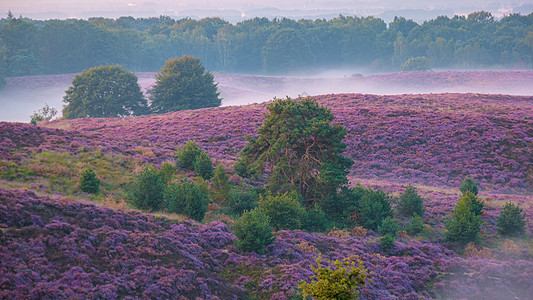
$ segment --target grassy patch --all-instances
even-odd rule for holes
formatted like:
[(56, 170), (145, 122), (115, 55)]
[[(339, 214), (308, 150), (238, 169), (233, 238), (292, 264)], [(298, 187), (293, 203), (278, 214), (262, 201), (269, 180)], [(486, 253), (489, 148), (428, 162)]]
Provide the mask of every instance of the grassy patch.
[[(137, 159), (120, 155), (109, 154), (103, 155), (99, 152), (87, 152), (76, 155), (69, 152), (42, 152), (40, 153), (31, 153), (19, 163), (2, 161), (0, 163), (2, 170), (2, 179), (6, 180), (0, 186), (17, 186), (30, 188), (44, 194), (52, 194), (57, 193), (67, 196), (74, 196), (99, 201), (117, 208), (126, 208), (124, 200), (127, 196), (127, 190), (135, 175), (135, 171), (142, 162)], [(97, 176), (101, 181), (100, 192), (94, 196), (84, 195), (79, 189), (79, 181), (81, 172), (87, 168), (91, 168), (96, 172)]]

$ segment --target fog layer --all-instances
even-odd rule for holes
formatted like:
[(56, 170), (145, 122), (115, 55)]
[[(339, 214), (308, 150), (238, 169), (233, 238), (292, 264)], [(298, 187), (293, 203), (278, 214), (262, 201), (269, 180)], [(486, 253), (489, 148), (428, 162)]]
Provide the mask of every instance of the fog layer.
[[(533, 95), (533, 71), (513, 71), (443, 72), (408, 72), (363, 76), (359, 74), (350, 74), (345, 70), (332, 70), (323, 73), (317, 77), (284, 77), (249, 75), (215, 74), (215, 80), (221, 93), (223, 106), (240, 105), (268, 101), (274, 98), (308, 96), (337, 93), (361, 93), (387, 95), (396, 94), (440, 93), (449, 92), (525, 95)], [(8, 86), (0, 94), (0, 121), (21, 122), (29, 122), (31, 114), (43, 107), (45, 103), (61, 112), (63, 106), (62, 101), (66, 89), (71, 85), (73, 74), (58, 75), (32, 76), (8, 78)], [(148, 72), (137, 73), (142, 91), (146, 94), (148, 89), (155, 83), (154, 73)]]

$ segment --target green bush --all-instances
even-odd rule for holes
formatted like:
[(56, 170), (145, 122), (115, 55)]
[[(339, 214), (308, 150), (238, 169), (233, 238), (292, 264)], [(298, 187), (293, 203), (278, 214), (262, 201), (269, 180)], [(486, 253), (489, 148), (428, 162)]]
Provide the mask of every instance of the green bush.
[(211, 179), (213, 175), (213, 169), (211, 159), (207, 153), (202, 151), (196, 158), (196, 159), (193, 164), (194, 170), (198, 175), (207, 180)]
[(380, 190), (372, 191), (374, 190), (367, 190), (365, 194), (361, 198), (358, 216), (359, 224), (365, 228), (370, 229), (376, 231), (378, 227), (386, 217), (393, 217), (390, 199), (388, 195), (384, 192)]
[(299, 229), (302, 225), (302, 219), (305, 215), (305, 209), (298, 198), (298, 193), (294, 192), (287, 192), (281, 195), (274, 196), (270, 194), (265, 197), (260, 197), (258, 208), (268, 216), (272, 225), (276, 230), (283, 229)]
[(405, 216), (409, 217), (415, 214), (422, 216), (425, 210), (422, 196), (419, 196), (416, 190), (413, 186), (409, 184), (402, 195), (400, 195), (400, 201), (398, 207), (398, 211)]
[(242, 185), (241, 186), (234, 188), (229, 191), (228, 196), (229, 208), (232, 214), (238, 216), (242, 215), (245, 212), (243, 211), (252, 210), (257, 207), (259, 199), (259, 195), (256, 190), (252, 188), (248, 188)]
[(152, 166), (146, 166), (138, 176), (131, 189), (130, 196), (132, 205), (139, 209), (148, 210), (160, 210), (163, 200), (163, 195), (165, 184), (158, 171)]
[(270, 223), (269, 218), (265, 213), (257, 209), (251, 211), (247, 211), (237, 220), (233, 223), (233, 232), (237, 238), (235, 245), (240, 249), (246, 251), (253, 251), (259, 254), (263, 254), (266, 246), (273, 243), (275, 239), (272, 233), (272, 227)]
[(194, 171), (203, 178), (208, 180), (212, 177), (213, 173), (213, 169), (211, 159), (207, 153), (201, 149), (195, 141), (187, 141), (185, 145), (178, 147), (178, 149), (175, 156), (179, 167), (189, 170)]
[(175, 156), (179, 167), (189, 170), (194, 170), (194, 164), (198, 156), (203, 152), (195, 141), (189, 140), (183, 146), (179, 147)]
[(460, 190), (463, 194), (468, 191), (472, 193), (477, 196), (478, 194), (478, 186), (472, 178), (467, 176), (467, 178), (466, 176), (461, 184), (460, 189)]
[(325, 198), (322, 207), (332, 225), (338, 228), (352, 228), (357, 225), (357, 223), (354, 217), (359, 211), (361, 199), (369, 190), (357, 185), (355, 188), (342, 187), (340, 192), (337, 194), (333, 194)]
[(394, 242), (395, 238), (390, 234), (385, 234), (380, 240), (380, 245), (383, 251), (386, 252), (390, 252), (394, 247)]
[(91, 169), (85, 169), (81, 174), (80, 183), (79, 181), (80, 189), (81, 191), (87, 193), (93, 194), (97, 194), (99, 191), (100, 180), (97, 178), (95, 172)]
[(517, 236), (521, 235), (525, 233), (526, 220), (526, 215), (520, 207), (508, 201), (500, 211), (500, 215), (497, 219), (497, 226), (499, 227), (498, 231), (503, 235), (513, 236)]
[(207, 186), (193, 182), (186, 179), (182, 182), (170, 182), (165, 189), (164, 195), (164, 199), (165, 206), (169, 212), (173, 213), (184, 214), (198, 221), (202, 221), (207, 211), (209, 199)]
[(389, 216), (384, 219), (383, 219), (382, 223), (378, 228), (378, 232), (383, 235), (387, 235), (388, 234), (395, 238), (397, 237), (397, 231), (399, 230), (399, 226), (397, 222), (392, 218)]
[(458, 201), (451, 217), (447, 221), (445, 225), (447, 230), (446, 235), (446, 240), (453, 242), (458, 242), (464, 244), (477, 241), (481, 223), (480, 216), (475, 214), (471, 207), (470, 195), (474, 195), (468, 192), (465, 196), (461, 197)]
[(369, 273), (361, 260), (357, 260), (357, 264), (353, 261), (346, 259), (342, 261), (337, 260), (333, 261), (325, 259), (324, 265), (320, 254), (315, 261), (317, 262), (317, 267), (310, 266), (315, 275), (311, 276), (311, 282), (300, 281), (298, 286), (300, 290), (299, 294), (305, 298), (310, 297), (314, 299), (357, 299), (361, 289), (365, 286), (365, 284), (373, 280), (367, 278)]
[(307, 211), (302, 221), (302, 229), (303, 229), (309, 232), (323, 232), (328, 229), (328, 222), (327, 217), (324, 211), (316, 204), (313, 208)]
[(218, 164), (214, 170), (212, 178), (213, 192), (213, 198), (220, 202), (227, 200), (229, 192), (231, 188), (231, 182), (230, 182), (225, 169), (222, 164)]
[(423, 218), (417, 214), (414, 214), (409, 220), (408, 226), (406, 227), (406, 231), (410, 234), (415, 235), (421, 233), (424, 228)]
[(473, 193), (469, 191), (465, 191), (462, 196), (468, 204), (468, 206), (470, 209), (476, 216), (480, 216), (482, 214), (484, 206), (484, 202), (478, 199)]
[(161, 179), (165, 182), (165, 184), (171, 181), (176, 171), (176, 167), (171, 163), (167, 161), (168, 162), (164, 162), (161, 164), (160, 175)]

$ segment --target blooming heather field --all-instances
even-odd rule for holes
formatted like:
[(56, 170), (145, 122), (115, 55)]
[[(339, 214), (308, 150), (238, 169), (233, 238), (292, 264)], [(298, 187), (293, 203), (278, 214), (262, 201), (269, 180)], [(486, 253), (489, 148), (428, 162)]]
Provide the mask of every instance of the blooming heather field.
[[(442, 187), (457, 187), (464, 176), (470, 175), (487, 190), (529, 192), (533, 189), (533, 97), (469, 94), (446, 94), (383, 96), (351, 94), (316, 96), (319, 102), (331, 108), (338, 122), (347, 128), (348, 133), (345, 142), (348, 146), (345, 154), (356, 162), (351, 171), (352, 176), (370, 179), (379, 179), (407, 183), (416, 183)], [(94, 146), (104, 152), (121, 153), (132, 153), (137, 147), (146, 147), (154, 153), (153, 162), (160, 162), (170, 157), (179, 145), (193, 138), (216, 160), (227, 161), (230, 165), (245, 143), (244, 135), (254, 135), (264, 118), (265, 104), (256, 105), (214, 108), (132, 118), (61, 120), (47, 123), (42, 127), (64, 129), (38, 146), (47, 150), (57, 147), (72, 149), (71, 143)]]
[[(221, 107), (128, 118), (63, 120), (39, 123), (37, 127), (29, 124), (0, 122), (0, 275), (0, 298), (90, 298), (109, 299), (135, 297), (162, 298), (179, 295), (183, 298), (222, 299), (288, 299), (298, 281), (311, 275), (309, 266), (319, 252), (331, 259), (350, 257), (362, 259), (375, 280), (361, 292), (361, 299), (467, 298), (472, 299), (527, 299), (533, 292), (532, 238), (506, 240), (497, 235), (496, 218), (505, 201), (517, 202), (528, 215), (527, 234), (533, 234), (533, 96), (470, 94), (430, 94), (387, 96), (356, 94), (331, 94), (315, 97), (320, 103), (332, 109), (337, 121), (347, 128), (345, 155), (356, 161), (348, 176), (352, 184), (379, 187), (395, 197), (402, 193), (407, 183), (413, 183), (425, 199), (424, 230), (421, 236), (398, 238), (392, 253), (384, 253), (379, 246), (379, 237), (372, 232), (362, 236), (341, 231), (326, 234), (279, 231), (275, 243), (267, 247), (264, 256), (239, 251), (233, 244), (235, 237), (228, 225), (217, 220), (203, 224), (124, 209), (124, 193), (136, 172), (144, 165), (172, 161), (177, 146), (193, 138), (218, 163), (223, 163), (230, 171), (239, 152), (245, 144), (245, 135), (255, 135), (264, 118), (266, 104)], [(444, 220), (452, 211), (459, 196), (458, 185), (467, 174), (480, 183), (480, 198), (486, 202), (482, 217), (481, 246), (457, 253), (444, 247)], [(94, 167), (102, 181), (103, 197), (98, 198), (79, 192), (76, 186), (80, 171), (87, 166)], [(249, 77), (250, 84), (266, 88), (272, 81)], [(238, 176), (231, 174), (230, 179), (238, 181)]]
[(0, 188), (0, 271), (3, 275), (0, 281), (0, 297), (12, 299), (29, 298), (88, 298), (109, 299), (133, 297), (154, 298), (240, 299), (256, 295), (260, 299), (287, 299), (298, 281), (310, 277), (309, 267), (318, 252), (331, 259), (350, 257), (362, 259), (373, 277), (373, 282), (361, 291), (361, 299), (431, 298), (526, 299), (533, 291), (533, 262), (511, 242), (508, 247), (493, 253), (474, 252), (472, 257), (463, 258), (441, 246), (425, 241), (398, 239), (392, 253), (386, 255), (381, 252), (377, 239), (373, 235), (361, 236), (324, 235), (279, 230), (275, 243), (267, 247), (265, 255), (246, 254), (233, 246), (234, 235), (225, 223), (217, 222), (202, 225), (189, 221), (177, 223), (134, 211), (122, 212), (81, 202), (67, 203), (36, 195), (31, 192), (11, 191)]

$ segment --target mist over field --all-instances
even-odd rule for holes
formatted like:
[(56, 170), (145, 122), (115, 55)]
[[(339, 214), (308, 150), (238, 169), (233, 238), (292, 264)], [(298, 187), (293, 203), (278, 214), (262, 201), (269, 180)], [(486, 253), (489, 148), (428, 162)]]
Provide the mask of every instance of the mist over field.
[[(363, 75), (358, 73), (352, 73), (348, 70), (330, 70), (318, 73), (312, 77), (303, 77), (215, 74), (215, 81), (222, 98), (222, 106), (242, 105), (254, 103), (259, 103), (271, 100), (275, 97), (279, 98), (344, 93), (355, 93), (385, 95), (441, 93), (474, 93), (524, 95), (533, 95), (533, 71), (505, 71), (493, 72), (489, 71), (463, 72), (448, 71), (444, 72), (408, 72), (388, 74)], [(0, 95), (0, 121), (23, 122), (28, 122), (32, 113), (47, 104), (57, 109), (60, 118), (63, 105), (62, 100), (65, 92), (71, 84), (73, 73), (64, 75), (51, 75), (16, 77), (8, 78), (8, 86)], [(137, 72), (142, 92), (147, 96), (147, 91), (155, 82), (155, 73), (151, 72)]]

